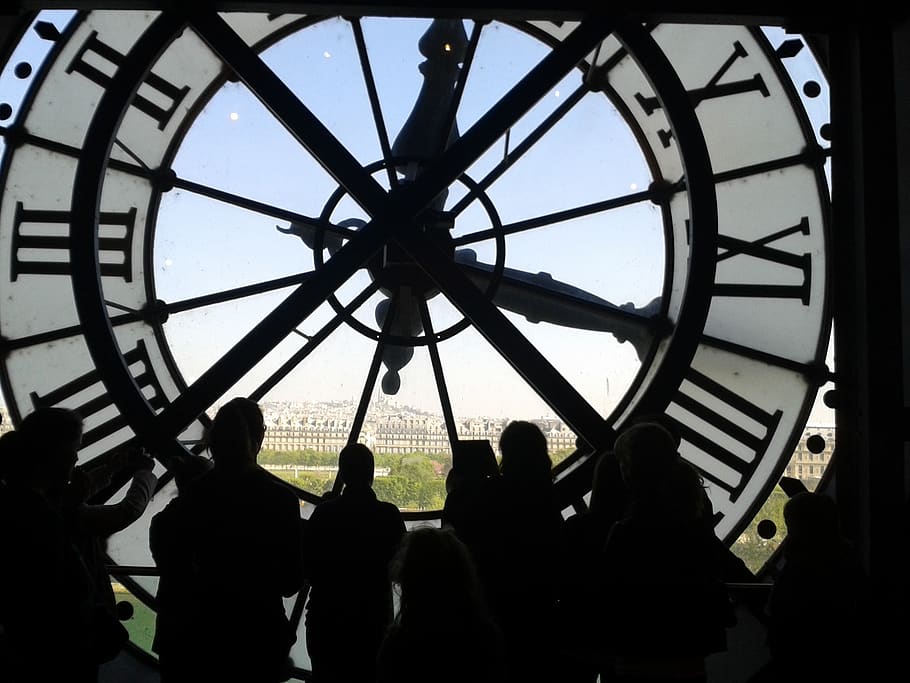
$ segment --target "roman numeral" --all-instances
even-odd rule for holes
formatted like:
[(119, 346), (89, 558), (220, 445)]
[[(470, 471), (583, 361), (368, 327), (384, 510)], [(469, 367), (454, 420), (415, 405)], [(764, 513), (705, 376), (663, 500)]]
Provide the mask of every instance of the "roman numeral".
[[(71, 265), (69, 261), (70, 236), (70, 211), (25, 209), (21, 202), (17, 202), (15, 211), (11, 247), (11, 280), (16, 281), (19, 276), (25, 274), (48, 275), (71, 275)], [(127, 282), (132, 281), (132, 245), (136, 213), (135, 207), (123, 212), (99, 212), (99, 267), (101, 276), (118, 277)], [(43, 231), (57, 234), (36, 234), (36, 226), (44, 226)]]
[[(32, 391), (31, 398), (34, 408), (61, 405), (75, 409), (81, 416), (87, 425), (92, 423), (92, 417), (114, 405), (113, 399), (109, 395), (100, 380), (97, 370), (92, 370), (43, 395)], [(156, 410), (162, 408), (167, 402), (163, 391), (151, 367), (150, 359), (144, 342), (139, 340), (135, 348), (124, 354), (124, 360), (130, 368), (132, 376), (145, 395), (151, 406)], [(114, 433), (128, 424), (123, 415), (117, 414), (104, 422), (87, 430), (83, 436), (81, 447), (86, 447)], [(99, 394), (100, 389), (100, 394), (77, 405), (72, 405), (77, 394), (84, 392)], [(145, 390), (151, 388), (151, 397)]]
[[(115, 72), (124, 60), (125, 56), (98, 38), (97, 31), (93, 31), (74, 57), (67, 69), (67, 73), (77, 72), (105, 89), (110, 83), (113, 77), (94, 64), (101, 61), (109, 71)], [(163, 106), (138, 93), (134, 97), (132, 105), (158, 122), (158, 129), (164, 129), (177, 108), (189, 91), (189, 86), (179, 87), (150, 71), (143, 83), (154, 91), (156, 99), (162, 99), (167, 104)]]
[[(668, 412), (674, 420), (683, 440), (709, 456), (709, 461), (698, 460), (697, 464), (705, 477), (713, 484), (728, 492), (731, 502), (735, 502), (765, 454), (782, 416), (782, 411), (768, 412), (748, 400), (694, 369), (690, 369), (680, 390), (672, 400)], [(720, 436), (715, 440), (706, 435), (707, 430), (688, 424), (688, 417), (672, 409), (674, 405), (710, 425)], [(687, 383), (701, 391), (699, 399), (694, 396), (697, 392), (685, 393)], [(759, 428), (741, 426), (749, 423), (744, 417), (757, 424)], [(730, 479), (739, 477), (735, 484), (729, 483)]]
[(747, 257), (793, 269), (801, 278), (801, 284), (757, 283), (715, 283), (714, 292), (715, 296), (736, 297), (779, 298), (797, 299), (807, 306), (810, 302), (811, 278), (811, 255), (807, 253), (798, 254), (782, 250), (768, 245), (793, 234), (809, 235), (808, 219), (804, 217), (797, 224), (750, 242), (725, 235), (718, 235), (718, 263), (734, 257)]
[[(738, 59), (747, 57), (748, 53), (739, 41), (735, 41), (733, 45), (733, 52), (719, 68), (705, 86), (691, 89), (687, 91), (691, 103), (694, 108), (698, 107), (703, 101), (739, 95), (751, 92), (758, 92), (764, 97), (771, 95), (764, 81), (760, 74), (756, 74), (749, 78), (723, 83), (719, 82)], [(652, 115), (657, 109), (661, 108), (661, 104), (657, 97), (647, 97), (637, 92), (634, 97), (648, 116)], [(672, 138), (672, 132), (666, 129), (658, 131), (658, 136), (665, 148), (670, 146)]]

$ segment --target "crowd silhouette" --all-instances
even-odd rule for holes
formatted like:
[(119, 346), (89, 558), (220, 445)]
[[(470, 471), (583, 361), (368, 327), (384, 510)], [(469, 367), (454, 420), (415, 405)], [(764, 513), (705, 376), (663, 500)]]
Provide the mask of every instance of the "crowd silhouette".
[[(712, 504), (698, 470), (679, 455), (680, 439), (665, 416), (647, 416), (624, 425), (612, 449), (594, 456), (588, 509), (565, 516), (554, 495), (552, 466), (544, 433), (531, 421), (513, 421), (501, 432), (499, 462), (489, 442), (456, 442), (440, 527), (428, 524), (407, 529), (399, 508), (375, 497), (373, 454), (365, 444), (348, 444), (338, 455), (338, 480), (304, 520), (297, 494), (256, 464), (266, 427), (257, 403), (239, 396), (218, 409), (205, 438), (208, 455), (174, 457), (165, 462), (176, 483), (176, 495), (150, 519), (149, 548), (159, 574), (153, 651), (158, 655), (162, 682), (217, 681), (276, 683), (291, 678), (298, 617), (288, 608), (295, 596), (305, 605), (306, 646), (314, 683), (413, 683), (418, 681), (496, 683), (707, 683), (707, 657), (726, 650), (726, 630), (737, 622), (726, 585), (755, 578), (714, 533)], [(74, 410), (40, 407), (0, 439), (0, 524), (6, 561), (0, 563), (0, 659), (4, 681), (96, 683), (100, 665), (116, 656), (125, 642), (106, 565), (105, 540), (143, 515), (158, 481), (155, 458), (134, 446), (77, 467), (83, 420)], [(834, 500), (803, 491), (787, 501), (784, 562), (766, 607), (772, 665), (765, 680), (786, 683), (813, 679), (800, 641), (831, 653), (832, 674), (859, 671), (855, 647), (868, 606), (866, 578), (850, 544), (839, 534)], [(94, 495), (115, 479), (128, 484), (117, 503), (95, 504)], [(45, 656), (53, 625), (55, 656)]]

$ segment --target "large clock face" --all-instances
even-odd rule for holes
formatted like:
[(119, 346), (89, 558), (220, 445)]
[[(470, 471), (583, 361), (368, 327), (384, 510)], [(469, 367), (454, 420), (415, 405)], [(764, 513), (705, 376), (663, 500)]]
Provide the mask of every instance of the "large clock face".
[[(154, 12), (96, 11), (40, 16), (22, 37), (34, 67), (16, 72), (28, 87), (3, 116), (0, 268), (3, 393), (15, 418), (45, 404), (75, 407), (86, 417), (83, 462), (137, 437), (172, 453), (198, 443), (213, 407), (230, 395), (348, 406), (338, 423), (346, 440), (365, 439), (391, 404), (414, 415), (435, 415), (448, 440), (470, 437), (469, 426), (483, 419), (530, 419), (549, 414), (577, 437), (578, 449), (555, 469), (557, 491), (567, 510), (584, 507), (593, 454), (609, 446), (617, 429), (637, 413), (666, 412), (679, 424), (683, 455), (702, 469), (714, 504), (719, 535), (731, 541), (751, 519), (789, 459), (821, 382), (829, 332), (826, 157), (784, 66), (806, 48), (794, 37), (772, 44), (761, 30), (739, 26), (642, 25), (620, 21), (488, 21), (199, 12), (189, 18)], [(166, 482), (143, 520), (111, 540), (110, 554), (121, 565), (150, 565), (146, 522), (175, 492)], [(154, 578), (138, 578), (136, 585), (154, 595)], [(300, 490), (301, 499), (313, 502), (318, 491)]]

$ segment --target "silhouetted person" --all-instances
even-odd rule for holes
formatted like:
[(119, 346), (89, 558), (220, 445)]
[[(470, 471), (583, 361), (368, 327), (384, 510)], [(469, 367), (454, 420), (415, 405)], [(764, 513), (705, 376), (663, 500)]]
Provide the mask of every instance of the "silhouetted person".
[(68, 525), (60, 509), (61, 496), (71, 477), (82, 435), (82, 420), (76, 412), (62, 408), (39, 408), (24, 419), (16, 431), (6, 433), (0, 441), (0, 528), (3, 560), (0, 564), (0, 616), (5, 644), (0, 680), (11, 683), (57, 683), (61, 681), (89, 683), (97, 680), (98, 662), (96, 657), (95, 600), (92, 579), (73, 542)]
[(188, 454), (168, 461), (168, 469), (173, 475), (178, 495), (151, 519), (149, 531), (149, 542), (151, 553), (159, 572), (155, 629), (152, 649), (158, 656), (162, 683), (174, 683), (193, 680), (199, 671), (205, 671), (205, 661), (199, 661), (196, 640), (196, 629), (205, 623), (205, 615), (200, 613), (195, 594), (197, 589), (195, 572), (192, 565), (193, 551), (193, 539), (187, 534), (183, 534), (180, 526), (185, 515), (182, 509), (188, 497), (183, 496), (195, 482), (212, 468), (212, 461), (200, 455)]
[[(97, 458), (82, 466), (75, 467), (69, 484), (64, 492), (62, 506), (76, 544), (93, 579), (97, 608), (106, 614), (99, 614), (99, 626), (104, 628), (107, 636), (98, 645), (104, 650), (98, 654), (103, 662), (114, 658), (129, 640), (129, 633), (119, 620), (116, 600), (108, 570), (107, 540), (111, 535), (127, 528), (143, 514), (154, 492), (157, 478), (153, 472), (154, 460), (139, 449), (130, 448)], [(126, 492), (117, 502), (98, 504), (90, 502), (95, 495), (108, 488), (116, 476), (128, 477), (129, 485)]]
[[(715, 522), (713, 504), (705, 488), (702, 487), (704, 511), (702, 517), (706, 525), (712, 532), (712, 536), (716, 538), (715, 551), (723, 566), (723, 577), (725, 581), (730, 582), (750, 583), (756, 581), (756, 577), (741, 558), (736, 555), (731, 548), (726, 545), (713, 532)], [(656, 424), (664, 428), (672, 437), (678, 452), (682, 441), (677, 422), (665, 413), (649, 413), (634, 417), (624, 429), (641, 423)], [(760, 604), (755, 606), (760, 608)]]
[(376, 680), (376, 654), (394, 615), (389, 566), (406, 528), (396, 505), (378, 500), (373, 490), (374, 460), (372, 452), (364, 444), (349, 444), (340, 451), (338, 477), (344, 485), (341, 493), (319, 503), (309, 519), (305, 533), (306, 574), (311, 586), (306, 611), (306, 634), (314, 681), (318, 683), (357, 683)]
[(559, 569), (563, 547), (562, 517), (554, 499), (552, 484), (552, 465), (545, 436), (537, 425), (526, 421), (513, 421), (507, 425), (500, 437), (500, 476), (485, 479), (478, 494), (476, 522), (469, 531), (466, 542), (475, 559), (486, 599), (504, 635), (509, 681), (524, 682), (550, 680), (550, 657), (541, 657), (541, 653), (550, 651), (554, 643), (558, 595)]
[(782, 683), (802, 683), (807, 681), (862, 680), (864, 671), (878, 660), (870, 658), (867, 637), (878, 626), (871, 616), (868, 579), (853, 548), (840, 533), (836, 502), (827, 495), (805, 491), (796, 494), (785, 503), (784, 513), (787, 535), (783, 544), (784, 564), (774, 582), (767, 607), (768, 621), (768, 643), (772, 658), (773, 679)]
[(503, 683), (506, 679), (502, 633), (492, 618), (484, 601), (473, 561), (466, 547), (451, 529), (426, 528), (413, 529), (404, 537), (400, 551), (392, 564), (391, 578), (398, 584), (400, 592), (399, 612), (380, 649), (378, 660), (378, 683), (464, 683)]
[[(180, 494), (179, 517), (156, 549), (190, 571), (183, 585), (192, 585), (196, 618), (193, 637), (196, 656), (174, 668), (191, 676), (201, 664), (204, 675), (200, 680), (230, 680), (269, 683), (289, 678), (289, 651), (297, 636), (285, 613), (284, 599), (298, 592), (302, 584), (302, 558), (299, 499), (290, 489), (256, 464), (265, 429), (261, 411), (252, 400), (236, 397), (219, 409), (209, 429), (206, 440), (215, 466)], [(178, 558), (181, 552), (188, 552), (190, 557)]]
[(477, 523), (482, 524), (482, 520), (474, 520), (477, 513), (477, 499), (484, 481), (499, 474), (497, 461), (489, 441), (460, 441), (453, 444), (453, 465), (446, 477), (446, 496), (441, 515), (441, 522), (443, 527), (451, 528), (462, 541), (471, 544), (471, 539), (465, 537)]
[(598, 455), (593, 471), (591, 497), (588, 509), (565, 520), (565, 553), (562, 561), (559, 609), (559, 628), (562, 680), (566, 683), (594, 683), (600, 674), (604, 683), (608, 672), (603, 670), (606, 658), (600, 636), (600, 623), (603, 617), (592, 605), (599, 586), (600, 559), (607, 538), (615, 523), (624, 517), (628, 500), (628, 494), (615, 453), (610, 450)]
[(706, 681), (705, 662), (707, 655), (726, 650), (726, 628), (733, 624), (734, 614), (723, 580), (723, 564), (717, 553), (713, 529), (705, 521), (705, 498), (701, 478), (697, 470), (677, 454), (675, 438), (657, 423), (641, 423), (624, 430), (616, 440), (615, 450), (630, 497), (627, 514), (612, 527), (603, 551), (599, 608), (605, 623), (604, 639), (613, 664), (612, 680), (624, 683)]

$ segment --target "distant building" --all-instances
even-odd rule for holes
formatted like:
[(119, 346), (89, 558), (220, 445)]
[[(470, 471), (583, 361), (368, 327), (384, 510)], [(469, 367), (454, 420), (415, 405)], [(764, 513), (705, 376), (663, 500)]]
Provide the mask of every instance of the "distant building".
[[(311, 450), (319, 452), (338, 452), (347, 443), (352, 427), (351, 417), (357, 408), (348, 402), (311, 404), (262, 403), (267, 429), (263, 443), (263, 449), (281, 452)], [(401, 454), (413, 452), (451, 454), (451, 444), (445, 422), (442, 416), (383, 401), (372, 404), (360, 431), (359, 441), (368, 445), (377, 454)], [(509, 419), (471, 416), (456, 423), (456, 431), (460, 439), (487, 439), (497, 450), (500, 436)], [(531, 420), (540, 426), (546, 436), (551, 453), (575, 448), (576, 436), (561, 420), (553, 418)]]
[[(805, 428), (793, 454), (783, 474), (801, 481), (811, 490), (815, 489), (823, 475), (833, 455), (835, 446), (835, 428), (831, 426), (810, 426)], [(822, 445), (822, 449), (815, 447), (813, 452), (808, 446)], [(816, 438), (810, 442), (810, 437), (820, 437), (822, 441)]]
[[(267, 428), (263, 444), (264, 449), (280, 452), (312, 450), (318, 452), (337, 453), (346, 445), (353, 425), (352, 417), (357, 407), (351, 402), (325, 403), (262, 403)], [(383, 401), (372, 404), (360, 431), (359, 441), (369, 446), (376, 454), (402, 454), (414, 452), (437, 454), (451, 454), (451, 446), (445, 422), (442, 416)], [(832, 457), (835, 443), (835, 427), (808, 425), (805, 430), (783, 475), (803, 481), (814, 490)], [(497, 452), (501, 432), (510, 420), (502, 418), (472, 417), (458, 421), (455, 428), (460, 439), (487, 439)], [(546, 436), (550, 453), (570, 451), (576, 448), (576, 434), (559, 418), (531, 419)], [(817, 452), (811, 452), (809, 438), (814, 436), (821, 437), (812, 441), (824, 446)]]

